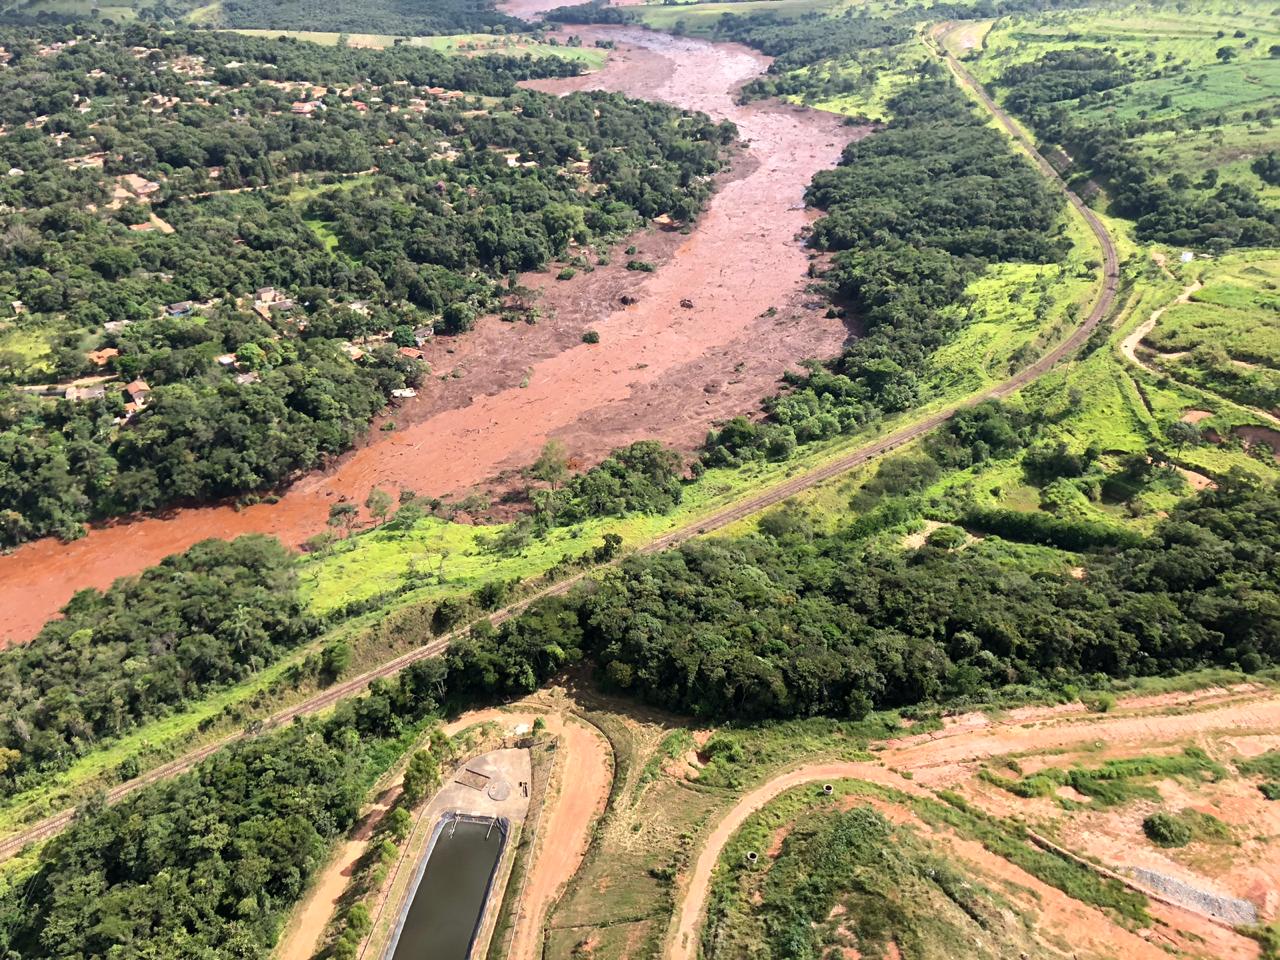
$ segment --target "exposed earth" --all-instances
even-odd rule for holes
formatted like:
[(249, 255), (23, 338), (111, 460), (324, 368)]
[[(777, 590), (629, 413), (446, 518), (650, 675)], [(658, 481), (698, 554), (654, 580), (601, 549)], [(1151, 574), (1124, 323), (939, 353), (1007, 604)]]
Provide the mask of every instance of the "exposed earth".
[[(814, 216), (803, 207), (803, 189), (817, 170), (834, 165), (845, 142), (866, 130), (844, 126), (831, 114), (776, 104), (736, 105), (732, 94), (768, 66), (769, 59), (744, 47), (668, 36), (631, 28), (579, 29), (587, 43), (606, 36), (619, 46), (606, 67), (593, 75), (537, 85), (550, 92), (595, 88), (660, 99), (736, 122), (745, 145), (704, 214), (689, 234), (653, 229), (636, 238), (637, 255), (660, 265), (654, 274), (627, 271), (621, 250), (611, 265), (560, 283), (543, 274), (525, 280), (545, 291), (540, 305), (551, 317), (532, 326), (486, 318), (474, 332), (436, 346), (430, 357), (434, 376), (418, 397), (390, 413), (396, 430), (371, 430), (363, 446), (338, 460), (329, 470), (303, 477), (274, 503), (186, 508), (96, 527), (78, 541), (38, 540), (0, 558), (0, 642), (25, 642), (80, 588), (101, 588), (206, 538), (265, 532), (294, 547), (324, 528), (330, 505), (343, 499), (362, 502), (373, 486), (440, 496), (466, 491), (531, 462), (546, 438), (560, 437), (578, 464), (595, 463), (613, 448), (646, 437), (691, 449), (714, 421), (755, 409), (760, 398), (774, 391), (782, 370), (803, 359), (835, 355), (849, 335), (842, 320), (825, 318), (826, 304), (805, 290), (810, 255), (798, 237)], [(584, 344), (580, 336), (588, 327), (599, 332), (600, 344)], [(625, 291), (638, 301), (624, 308), (619, 299)]]
[[(1276, 908), (1274, 889), (1277, 866), (1273, 812), (1254, 786), (1236, 779), (1194, 784), (1170, 780), (1157, 784), (1165, 806), (1211, 809), (1252, 838), (1215, 860), (1173, 860), (1144, 840), (1138, 821), (1155, 807), (1145, 804), (1094, 812), (1086, 802), (1072, 815), (1047, 800), (1020, 800), (983, 782), (976, 774), (990, 759), (1015, 756), (1028, 772), (1045, 765), (1066, 766), (1076, 760), (1091, 766), (1108, 759), (1170, 753), (1188, 742), (1203, 746), (1216, 758), (1250, 757), (1272, 747), (1280, 703), (1272, 692), (1249, 686), (1126, 700), (1113, 715), (1084, 714), (1082, 706), (1016, 709), (997, 721), (980, 712), (955, 718), (942, 731), (909, 736), (885, 743), (875, 762), (833, 762), (805, 764), (780, 774), (739, 799), (710, 829), (688, 874), (682, 878), (666, 956), (691, 959), (697, 955), (698, 935), (720, 853), (749, 816), (785, 791), (798, 785), (853, 779), (886, 785), (904, 794), (926, 796), (939, 789), (955, 790), (986, 813), (1031, 824), (1060, 822), (1063, 843), (1071, 853), (1099, 858), (1105, 869), (1157, 868), (1199, 889), (1249, 898), (1270, 918)], [(1152, 899), (1149, 909), (1155, 923), (1143, 930), (1128, 929), (1107, 913), (1072, 898), (970, 840), (944, 834), (942, 838), (956, 857), (1030, 892), (1034, 910), (1046, 932), (1062, 936), (1085, 956), (1157, 957), (1172, 955), (1250, 958), (1258, 955), (1257, 943), (1196, 911)], [(910, 810), (896, 804), (875, 805), (893, 820), (921, 826)]]

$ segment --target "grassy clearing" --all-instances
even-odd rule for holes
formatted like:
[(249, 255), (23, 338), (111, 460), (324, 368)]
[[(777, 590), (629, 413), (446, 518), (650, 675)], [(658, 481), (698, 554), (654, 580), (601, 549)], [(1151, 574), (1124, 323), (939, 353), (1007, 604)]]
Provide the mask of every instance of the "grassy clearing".
[(20, 328), (8, 322), (0, 322), (0, 366), (8, 365), (28, 373), (43, 373), (50, 369), (47, 359), (51, 354), (52, 350), (46, 334), (39, 331)]
[(5, 3), (5, 8), (28, 15), (37, 16), (41, 14), (73, 15), (87, 17), (93, 12), (101, 19), (123, 24), (136, 19), (139, 3), (125, 4), (99, 4), (89, 0), (30, 0), (30, 2)]
[[(1139, 134), (1133, 142), (1170, 170), (1184, 172), (1194, 183), (1209, 169), (1217, 169), (1221, 179), (1244, 183), (1270, 200), (1280, 199), (1280, 189), (1264, 182), (1249, 168), (1254, 158), (1280, 146), (1280, 137), (1270, 120), (1256, 117), (1258, 108), (1271, 108), (1280, 94), (1280, 60), (1270, 57), (1270, 50), (1280, 39), (1272, 8), (1260, 2), (1233, 4), (1210, 2), (1190, 8), (1167, 3), (1135, 5), (1102, 11), (1076, 10), (1002, 18), (965, 57), (980, 80), (991, 81), (1015, 64), (1031, 62), (1050, 52), (1086, 47), (1103, 48), (1115, 54), (1133, 74), (1132, 83), (1062, 104), (1066, 109), (1099, 122), (1145, 120), (1170, 122), (1176, 128)], [(1218, 54), (1225, 46), (1232, 49), (1227, 63)], [(1156, 74), (1170, 68), (1176, 71), (1171, 77)]]
[(1054, 797), (1064, 806), (1072, 808), (1076, 805), (1074, 801), (1056, 797), (1056, 791), (1065, 786), (1088, 798), (1096, 808), (1119, 806), (1138, 800), (1159, 800), (1160, 796), (1151, 781), (1173, 778), (1216, 781), (1227, 776), (1227, 769), (1211, 759), (1200, 748), (1188, 747), (1178, 754), (1163, 756), (1143, 756), (1120, 760), (1111, 760), (1097, 767), (1047, 768), (1029, 776), (1013, 779), (985, 770), (980, 775), (983, 780), (1022, 798)]
[(792, 17), (828, 10), (838, 6), (838, 0), (743, 0), (743, 2), (686, 2), (658, 5), (643, 5), (630, 8), (632, 18), (654, 29), (690, 34), (709, 33), (717, 20), (725, 13), (746, 16), (754, 13), (771, 12), (780, 17)]
[(398, 35), (325, 32), (298, 30), (237, 29), (232, 32), (261, 37), (288, 37), (325, 46), (336, 46), (340, 41), (351, 47), (371, 49), (387, 49), (399, 43), (410, 46), (427, 48), (450, 54), (467, 55), (502, 54), (516, 56), (530, 55), (536, 58), (553, 56), (580, 62), (590, 69), (600, 68), (607, 57), (607, 52), (593, 47), (578, 47), (528, 34), (466, 34), (404, 37)]

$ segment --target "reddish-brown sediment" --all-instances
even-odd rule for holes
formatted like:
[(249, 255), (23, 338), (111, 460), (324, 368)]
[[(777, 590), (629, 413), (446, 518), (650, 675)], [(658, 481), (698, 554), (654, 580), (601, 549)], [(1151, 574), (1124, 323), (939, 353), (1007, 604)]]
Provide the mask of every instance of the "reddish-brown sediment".
[[(367, 441), (324, 472), (307, 475), (273, 504), (175, 509), (159, 515), (98, 527), (70, 545), (46, 538), (0, 558), (0, 643), (28, 640), (79, 588), (108, 586), (116, 577), (137, 572), (203, 539), (261, 531), (295, 547), (324, 528), (330, 505), (345, 498), (361, 503), (373, 486), (439, 495), (459, 493), (531, 461), (546, 438), (560, 437), (580, 463), (593, 463), (615, 446), (648, 436), (690, 448), (715, 420), (754, 408), (759, 398), (773, 390), (780, 370), (804, 358), (836, 354), (847, 333), (805, 290), (808, 255), (796, 237), (812, 219), (802, 205), (804, 187), (817, 170), (834, 164), (844, 143), (859, 132), (826, 114), (775, 104), (736, 105), (732, 97), (740, 84), (764, 71), (769, 60), (741, 46), (670, 37), (633, 28), (573, 28), (589, 42), (608, 36), (620, 45), (607, 67), (592, 76), (537, 84), (550, 92), (599, 87), (672, 103), (735, 121), (747, 146), (690, 235), (649, 231), (638, 240), (641, 255), (662, 264), (654, 274), (628, 273), (620, 250), (613, 265), (562, 283), (537, 277), (553, 316), (532, 326), (487, 320), (476, 331), (433, 350), (434, 377), (417, 399), (392, 412), (395, 431), (372, 430)], [(582, 344), (581, 333), (589, 326), (600, 333), (599, 345)], [(633, 291), (639, 302), (623, 309), (617, 299), (622, 290)]]

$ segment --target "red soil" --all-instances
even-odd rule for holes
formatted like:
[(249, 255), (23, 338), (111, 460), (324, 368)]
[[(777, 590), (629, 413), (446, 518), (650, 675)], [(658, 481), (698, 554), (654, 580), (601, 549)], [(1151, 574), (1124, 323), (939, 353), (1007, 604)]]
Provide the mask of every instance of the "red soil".
[[(766, 69), (769, 60), (741, 46), (675, 38), (631, 28), (574, 29), (589, 41), (608, 35), (621, 47), (605, 69), (591, 76), (540, 85), (555, 92), (596, 87), (664, 100), (736, 121), (748, 146), (690, 236), (649, 231), (638, 241), (642, 254), (664, 264), (652, 275), (628, 273), (617, 255), (615, 265), (558, 284), (539, 277), (554, 317), (535, 326), (487, 321), (478, 330), (436, 350), (432, 384), (394, 414), (395, 432), (372, 431), (365, 445), (340, 459), (330, 470), (302, 478), (274, 504), (193, 508), (99, 527), (71, 545), (47, 538), (0, 557), (0, 643), (26, 641), (81, 587), (106, 588), (116, 577), (135, 573), (208, 537), (228, 538), (250, 532), (268, 533), (295, 547), (324, 528), (330, 505), (344, 499), (361, 503), (373, 486), (440, 496), (465, 491), (531, 461), (546, 438), (560, 437), (579, 463), (595, 462), (612, 448), (647, 436), (692, 448), (715, 420), (755, 408), (785, 367), (804, 358), (836, 354), (848, 334), (842, 322), (822, 318), (822, 306), (804, 292), (808, 255), (796, 237), (812, 219), (802, 206), (804, 188), (815, 171), (834, 164), (844, 143), (858, 132), (821, 113), (773, 104), (736, 105), (732, 95), (742, 83)], [(624, 288), (638, 296), (638, 304), (622, 309), (616, 296)], [(600, 345), (579, 342), (587, 326), (600, 332)], [(446, 377), (457, 366), (466, 372), (461, 378)]]

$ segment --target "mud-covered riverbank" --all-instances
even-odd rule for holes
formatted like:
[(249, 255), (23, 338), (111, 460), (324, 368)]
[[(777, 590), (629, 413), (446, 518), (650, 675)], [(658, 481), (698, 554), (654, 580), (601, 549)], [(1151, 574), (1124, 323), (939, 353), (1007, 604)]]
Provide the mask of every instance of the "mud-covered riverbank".
[[(805, 291), (809, 255), (798, 236), (814, 216), (803, 208), (803, 191), (815, 171), (835, 164), (845, 142), (860, 133), (831, 115), (775, 103), (738, 105), (734, 95), (743, 83), (767, 69), (768, 59), (742, 46), (679, 38), (631, 27), (570, 28), (588, 41), (612, 39), (618, 47), (605, 68), (589, 76), (536, 84), (548, 92), (603, 89), (664, 101), (736, 122), (745, 146), (706, 211), (689, 235), (651, 230), (638, 239), (639, 253), (660, 265), (652, 275), (626, 271), (622, 255), (611, 265), (560, 283), (543, 274), (529, 281), (543, 290), (542, 308), (550, 317), (534, 326), (488, 320), (472, 333), (433, 348), (433, 378), (417, 399), (390, 413), (397, 429), (371, 432), (366, 442), (325, 471), (304, 477), (272, 504), (186, 508), (93, 529), (73, 544), (49, 539), (28, 544), (0, 559), (0, 642), (25, 642), (78, 588), (107, 586), (205, 538), (262, 532), (295, 547), (324, 528), (330, 506), (341, 499), (362, 502), (373, 486), (437, 496), (462, 493), (530, 462), (547, 438), (561, 438), (579, 464), (591, 464), (618, 445), (649, 437), (692, 449), (714, 421), (755, 409), (760, 397), (774, 391), (780, 371), (803, 359), (837, 354), (848, 333), (841, 321), (824, 318), (826, 304)], [(581, 343), (586, 328), (598, 330), (600, 344)], [(623, 291), (637, 300), (630, 306), (619, 303)]]

